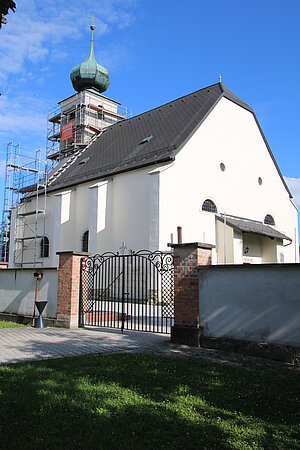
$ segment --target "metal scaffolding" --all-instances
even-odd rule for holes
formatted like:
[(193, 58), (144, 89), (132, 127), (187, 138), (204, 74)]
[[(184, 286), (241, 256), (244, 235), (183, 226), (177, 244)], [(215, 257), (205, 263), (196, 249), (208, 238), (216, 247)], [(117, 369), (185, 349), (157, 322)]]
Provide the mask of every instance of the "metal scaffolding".
[[(50, 172), (50, 179), (59, 174), (69, 164), (108, 127), (121, 120), (131, 117), (132, 113), (115, 101), (104, 96), (92, 89), (86, 89), (67, 98), (59, 103), (59, 107), (49, 111), (48, 118), (46, 156), (48, 164), (41, 159), (41, 149), (32, 156), (22, 154), (20, 144), (16, 145), (11, 141), (7, 146), (3, 214), (0, 232), (0, 261), (9, 262), (11, 266), (19, 267), (43, 265), (44, 251), (45, 242), (49, 242), (45, 234), (45, 223), (47, 192), (48, 172)], [(57, 174), (50, 171), (65, 157), (70, 159), (58, 169)]]
[(73, 95), (61, 102), (59, 106), (52, 109), (48, 112), (47, 139), (46, 156), (49, 161), (49, 168), (53, 168), (57, 162), (75, 152), (84, 148), (98, 135), (107, 127), (121, 120), (131, 117), (132, 112), (118, 103), (90, 90), (86, 90)]
[[(35, 156), (31, 156), (22, 154), (20, 144), (15, 145), (11, 141), (7, 146), (4, 195), (3, 214), (1, 227), (0, 252), (1, 261), (8, 262), (9, 256), (13, 258), (13, 265), (21, 267), (28, 265), (35, 267), (43, 264), (43, 259), (37, 254), (38, 240), (44, 236), (45, 230), (46, 195), (47, 175), (47, 168), (45, 163), (41, 158), (41, 150), (35, 151)], [(11, 243), (15, 252), (8, 251)], [(42, 220), (38, 219), (41, 215)]]

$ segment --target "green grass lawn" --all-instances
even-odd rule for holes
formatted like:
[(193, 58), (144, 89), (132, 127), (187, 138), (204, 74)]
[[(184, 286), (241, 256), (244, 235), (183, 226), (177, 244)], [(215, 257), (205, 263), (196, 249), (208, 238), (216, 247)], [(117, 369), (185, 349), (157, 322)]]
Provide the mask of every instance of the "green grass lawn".
[(0, 319), (0, 329), (3, 328), (15, 328), (24, 327), (24, 325), (22, 324), (14, 323), (16, 322), (2, 321)]
[(28, 448), (33, 449), (182, 449), (300, 449), (300, 393), (299, 372), (295, 369), (271, 366), (266, 364), (245, 363), (241, 366), (229, 366), (194, 358), (178, 358), (137, 355), (123, 353), (71, 358), (28, 364), (0, 366), (0, 449)]

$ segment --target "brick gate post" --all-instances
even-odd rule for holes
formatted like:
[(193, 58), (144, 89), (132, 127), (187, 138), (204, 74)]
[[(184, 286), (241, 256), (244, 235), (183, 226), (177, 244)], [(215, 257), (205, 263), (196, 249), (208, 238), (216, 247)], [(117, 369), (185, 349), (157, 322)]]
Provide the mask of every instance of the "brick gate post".
[(201, 265), (211, 265), (212, 249), (214, 245), (198, 243), (187, 243), (185, 244), (170, 244), (174, 251), (174, 325), (171, 329), (171, 342), (179, 344), (184, 344), (192, 346), (200, 346), (200, 338), (201, 332), (199, 320), (199, 296), (198, 273), (197, 268)]
[(87, 258), (90, 253), (71, 251), (62, 251), (57, 253), (59, 257), (58, 290), (57, 291), (57, 321), (55, 325), (68, 328), (74, 328), (78, 327), (79, 315), (79, 298), (80, 276), (80, 263), (82, 258)]

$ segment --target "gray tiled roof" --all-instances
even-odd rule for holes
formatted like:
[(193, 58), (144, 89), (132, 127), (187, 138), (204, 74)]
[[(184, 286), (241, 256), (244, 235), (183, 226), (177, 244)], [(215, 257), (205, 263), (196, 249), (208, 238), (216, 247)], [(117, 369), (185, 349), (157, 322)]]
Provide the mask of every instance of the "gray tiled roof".
[[(112, 175), (157, 163), (173, 160), (184, 144), (197, 129), (222, 97), (227, 98), (253, 113), (251, 107), (237, 97), (221, 83), (217, 83), (129, 119), (117, 123), (108, 128), (64, 170), (56, 177), (55, 173), (57, 169), (52, 172), (53, 178), (49, 183), (48, 191), (61, 189), (85, 182), (108, 177)], [(141, 144), (142, 139), (148, 136), (152, 136), (149, 142)], [(270, 154), (285, 185), (284, 180), (269, 149)], [(87, 159), (84, 164), (79, 164), (83, 159)]]
[[(272, 238), (285, 239), (291, 241), (293, 240), (282, 233), (276, 230), (270, 226), (266, 225), (261, 222), (242, 218), (234, 218), (226, 216), (226, 224), (242, 232), (256, 234), (266, 236)], [(217, 216), (217, 220), (218, 219), (224, 222), (224, 216)]]

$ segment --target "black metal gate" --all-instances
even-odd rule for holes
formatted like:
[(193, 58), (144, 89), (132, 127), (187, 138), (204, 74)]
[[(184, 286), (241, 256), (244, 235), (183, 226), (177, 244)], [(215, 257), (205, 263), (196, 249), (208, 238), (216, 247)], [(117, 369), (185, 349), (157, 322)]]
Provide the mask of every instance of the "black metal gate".
[(81, 261), (79, 326), (101, 326), (124, 329), (166, 333), (170, 333), (174, 315), (174, 269), (173, 254), (164, 252), (144, 250), (127, 255), (122, 255), (108, 252), (101, 255), (96, 255)]

